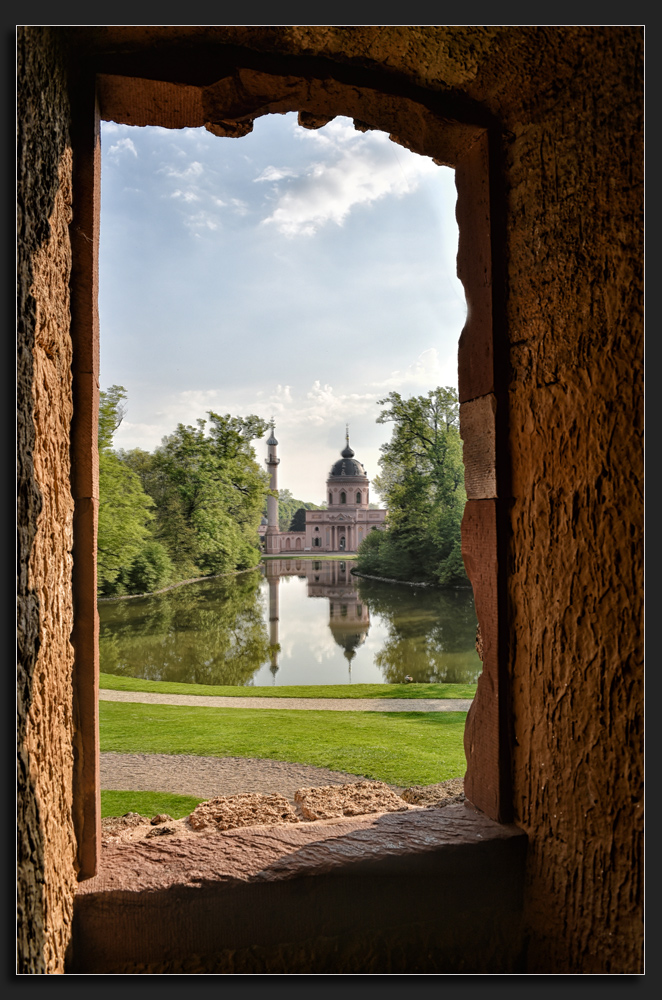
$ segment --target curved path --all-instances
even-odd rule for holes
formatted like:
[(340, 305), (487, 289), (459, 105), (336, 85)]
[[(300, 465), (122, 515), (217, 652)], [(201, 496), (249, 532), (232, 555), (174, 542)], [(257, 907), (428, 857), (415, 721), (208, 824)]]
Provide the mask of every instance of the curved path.
[(472, 699), (380, 699), (306, 698), (230, 697), (195, 695), (183, 695), (101, 689), (99, 693), (100, 700), (155, 704), (178, 705), (205, 707), (256, 709), (292, 709), (297, 710), (407, 712), (469, 711)]
[[(294, 791), (301, 788), (352, 783), (365, 780), (360, 776), (308, 765), (261, 759), (158, 754), (125, 754), (103, 751), (100, 755), (100, 783), (103, 790), (159, 791), (192, 796), (205, 799), (242, 793), (280, 793), (293, 802)], [(101, 689), (99, 693), (100, 700), (139, 703), (229, 708), (352, 711), (408, 712), (469, 711), (471, 699), (364, 699), (264, 698), (181, 695)], [(396, 791), (403, 791), (399, 786), (390, 786)]]
[[(100, 756), (100, 785), (103, 790), (153, 791), (187, 795), (205, 799), (242, 793), (280, 793), (293, 802), (294, 791), (301, 788), (348, 784), (366, 780), (360, 776), (308, 765), (263, 759), (157, 754), (129, 754), (102, 752)], [(389, 786), (399, 791), (399, 786)]]

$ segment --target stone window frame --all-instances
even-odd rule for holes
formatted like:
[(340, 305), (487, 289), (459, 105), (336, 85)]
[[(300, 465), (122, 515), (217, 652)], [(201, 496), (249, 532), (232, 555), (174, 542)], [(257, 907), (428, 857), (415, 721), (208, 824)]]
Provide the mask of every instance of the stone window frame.
[[(98, 468), (97, 435), (99, 392), (98, 254), (100, 197), (100, 120), (175, 128), (205, 126), (215, 135), (240, 137), (251, 131), (253, 119), (269, 113), (297, 112), (302, 127), (319, 128), (338, 115), (352, 118), (358, 131), (381, 130), (403, 146), (454, 169), (458, 198), (456, 212), (460, 235), (456, 269), (465, 289), (468, 311), (458, 350), (460, 426), (463, 441), (467, 500), (462, 526), (462, 553), (474, 593), (481, 634), (483, 669), (465, 729), (465, 795), (473, 805), (501, 824), (512, 821), (508, 663), (505, 622), (507, 611), (505, 570), (508, 534), (508, 438), (505, 381), (498, 358), (505, 358), (504, 271), (493, 250), (503, 233), (504, 202), (497, 167), (503, 137), (500, 126), (479, 107), (397, 81), (381, 67), (370, 71), (316, 61), (303, 76), (302, 57), (270, 57), (268, 69), (254, 67), (257, 56), (246, 51), (218, 58), (219, 78), (208, 86), (171, 78), (168, 59), (152, 58), (148, 72), (144, 50), (130, 54), (106, 54), (102, 73), (82, 73), (73, 110), (74, 194), (75, 215), (72, 226), (71, 331), (73, 348), (72, 493), (74, 500), (73, 588), (74, 602), (74, 692), (74, 819), (80, 880), (94, 876), (100, 857), (99, 698), (99, 627), (96, 603), (96, 542), (98, 511)], [(188, 55), (190, 78), (197, 82), (195, 57)]]

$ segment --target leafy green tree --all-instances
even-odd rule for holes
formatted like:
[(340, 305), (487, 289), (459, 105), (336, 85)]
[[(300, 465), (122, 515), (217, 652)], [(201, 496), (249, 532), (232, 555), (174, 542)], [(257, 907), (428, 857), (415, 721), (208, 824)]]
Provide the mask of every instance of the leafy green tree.
[(159, 541), (148, 541), (133, 559), (129, 567), (121, 571), (119, 578), (123, 587), (128, 593), (142, 594), (150, 594), (164, 587), (174, 579), (174, 566), (166, 549)]
[(268, 427), (267, 423), (254, 415), (245, 418), (218, 415), (210, 410), (207, 421), (198, 419), (196, 427), (179, 424), (175, 432), (164, 439), (154, 453), (151, 463), (146, 463), (141, 455), (135, 455), (130, 459), (135, 466), (142, 463), (145, 484), (156, 504), (157, 517), (156, 536), (166, 547), (179, 570), (200, 575), (215, 574), (256, 565), (261, 555), (257, 546), (258, 528), (268, 487), (268, 476), (257, 463), (251, 441), (263, 436)]
[(123, 589), (120, 578), (123, 570), (129, 567), (144, 545), (149, 536), (149, 524), (153, 517), (154, 503), (144, 490), (138, 476), (119, 459), (112, 449), (113, 436), (120, 424), (125, 411), (126, 389), (115, 385), (100, 395), (98, 442), (99, 448), (99, 511), (97, 553), (98, 587), (102, 593), (113, 593)]
[[(294, 498), (290, 490), (281, 488), (278, 492), (279, 505), (278, 510), (278, 518), (279, 530), (284, 531), (304, 530), (305, 528), (305, 510), (318, 510), (324, 508), (311, 502), (305, 502), (298, 499)], [(297, 518), (297, 523), (302, 526), (297, 528), (291, 526), (295, 517)], [(265, 516), (267, 514), (266, 501), (263, 512)], [(304, 511), (303, 515), (299, 514), (300, 509)]]
[(467, 579), (461, 556), (460, 526), (466, 499), (461, 439), (459, 433), (459, 405), (456, 391), (451, 387), (438, 387), (424, 395), (405, 399), (395, 391), (378, 402), (384, 408), (377, 419), (378, 423), (393, 422), (394, 428), (390, 442), (381, 447), (380, 476), (374, 478), (374, 487), (385, 500), (388, 510), (388, 527), (379, 539), (369, 535), (359, 548), (358, 570), (396, 579), (431, 582), (442, 585), (467, 584)]

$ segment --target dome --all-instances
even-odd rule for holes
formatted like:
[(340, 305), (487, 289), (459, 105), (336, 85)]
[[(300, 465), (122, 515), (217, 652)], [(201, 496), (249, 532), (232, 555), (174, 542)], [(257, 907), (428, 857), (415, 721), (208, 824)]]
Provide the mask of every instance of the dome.
[(349, 434), (347, 430), (346, 439), (346, 445), (341, 454), (342, 458), (333, 464), (328, 478), (332, 478), (345, 476), (367, 478), (367, 474), (362, 464), (354, 458), (355, 453), (349, 443)]
[(342, 458), (332, 465), (329, 478), (342, 477), (350, 476), (355, 477), (367, 478), (367, 474), (361, 463), (355, 459), (351, 458)]

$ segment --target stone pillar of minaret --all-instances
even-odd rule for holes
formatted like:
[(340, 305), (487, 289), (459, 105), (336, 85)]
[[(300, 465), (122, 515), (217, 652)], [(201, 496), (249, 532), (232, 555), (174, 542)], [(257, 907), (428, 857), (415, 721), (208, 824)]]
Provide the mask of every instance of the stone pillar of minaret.
[[(274, 554), (280, 551), (280, 545), (278, 521), (278, 496), (267, 496), (267, 529), (265, 534), (267, 554)], [(270, 489), (277, 492), (278, 486), (277, 468), (280, 461), (277, 456), (277, 450), (278, 442), (275, 437), (273, 419), (271, 423), (271, 434), (267, 441), (267, 456), (266, 463), (270, 478)]]

